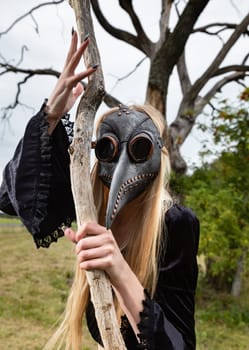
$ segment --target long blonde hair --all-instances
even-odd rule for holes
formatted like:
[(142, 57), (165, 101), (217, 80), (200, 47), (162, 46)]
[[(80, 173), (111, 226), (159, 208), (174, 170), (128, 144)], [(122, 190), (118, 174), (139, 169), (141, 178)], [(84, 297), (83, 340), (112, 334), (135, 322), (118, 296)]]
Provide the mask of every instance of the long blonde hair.
[[(170, 162), (167, 150), (164, 145), (161, 154), (161, 164), (159, 174), (153, 182), (139, 197), (139, 204), (135, 200), (130, 203), (121, 215), (126, 215), (127, 222), (130, 223), (129, 232), (130, 239), (122, 252), (124, 257), (144, 288), (153, 296), (156, 287), (158, 275), (158, 261), (162, 247), (161, 242), (165, 213), (172, 204), (172, 200), (167, 190), (170, 173)], [(47, 344), (43, 350), (60, 349), (64, 346), (66, 350), (80, 350), (82, 341), (82, 320), (90, 297), (88, 285), (85, 272), (80, 268), (78, 263), (76, 263), (74, 280), (71, 289), (66, 306), (63, 319), (59, 327)], [(91, 174), (95, 203), (97, 210), (99, 223), (104, 225), (104, 218), (107, 205), (109, 190), (98, 177), (98, 161), (96, 161)], [(166, 131), (165, 122), (162, 115), (150, 105), (142, 106), (135, 105), (128, 107), (132, 110), (136, 110), (147, 114), (152, 120), (156, 126), (165, 145), (166, 142)], [(97, 128), (106, 117), (118, 109), (113, 107), (98, 120)], [(117, 314), (120, 318), (121, 312), (119, 306), (117, 306)]]

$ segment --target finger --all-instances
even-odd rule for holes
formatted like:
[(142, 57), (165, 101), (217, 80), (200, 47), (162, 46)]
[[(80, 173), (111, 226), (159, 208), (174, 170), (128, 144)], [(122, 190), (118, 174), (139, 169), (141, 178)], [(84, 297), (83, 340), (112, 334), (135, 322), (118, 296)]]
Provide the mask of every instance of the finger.
[(71, 89), (77, 85), (77, 83), (94, 73), (98, 67), (98, 65), (95, 65), (95, 66), (88, 68), (86, 71), (78, 73), (73, 76), (69, 78), (67, 78), (66, 83), (67, 87), (69, 87)]
[(68, 63), (68, 67), (67, 67), (69, 72), (74, 72), (74, 71), (78, 65), (80, 60), (81, 59), (84, 52), (89, 43), (89, 37), (87, 37), (87, 39), (83, 41), (83, 42), (78, 49), (73, 55), (71, 58), (70, 62)]
[(96, 269), (105, 270), (108, 268), (110, 268), (112, 264), (112, 261), (110, 256), (107, 256), (103, 258), (98, 258), (90, 260), (84, 261), (79, 264), (81, 269), (88, 270)]
[(100, 247), (102, 247), (106, 245), (114, 245), (113, 236), (109, 235), (111, 234), (107, 232), (103, 232), (102, 234), (87, 236), (84, 238), (80, 239), (76, 238), (78, 243), (76, 245), (75, 250), (76, 254), (78, 254), (82, 251), (90, 249), (94, 249)]
[(74, 31), (72, 35), (71, 41), (68, 53), (65, 61), (64, 68), (65, 70), (65, 68), (69, 63), (74, 53), (76, 52), (77, 48), (78, 40), (78, 36), (76, 31)]
[(72, 229), (68, 228), (64, 231), (64, 235), (70, 240), (74, 243), (76, 243), (76, 234)]
[(94, 222), (86, 222), (80, 227), (79, 228), (76, 234), (77, 241), (87, 236), (88, 235), (97, 235), (102, 234), (108, 232), (105, 227), (98, 224)]
[(77, 259), (79, 263), (83, 263), (82, 262), (96, 259), (100, 259), (105, 258), (108, 256), (113, 256), (113, 250), (114, 250), (112, 245), (106, 245), (104, 246), (103, 246), (95, 248), (82, 251), (77, 255)]
[(74, 89), (73, 87), (73, 95), (75, 100), (83, 93), (84, 89), (83, 85), (79, 82), (75, 87)]

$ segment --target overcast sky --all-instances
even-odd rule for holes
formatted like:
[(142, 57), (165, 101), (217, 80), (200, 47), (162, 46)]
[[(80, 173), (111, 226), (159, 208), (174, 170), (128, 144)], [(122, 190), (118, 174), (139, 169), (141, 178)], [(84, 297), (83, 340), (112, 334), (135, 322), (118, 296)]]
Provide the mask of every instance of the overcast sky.
[[(39, 32), (35, 32), (35, 24), (31, 17), (26, 18), (15, 26), (8, 34), (0, 38), (0, 53), (8, 60), (13, 63), (17, 62), (20, 56), (20, 50), (23, 45), (27, 46), (22, 67), (43, 68), (52, 68), (61, 70), (70, 40), (72, 25), (76, 28), (74, 14), (66, 0), (62, 5), (46, 7), (35, 12), (34, 17), (39, 26)], [(113, 38), (101, 29), (99, 25), (95, 22), (95, 30), (105, 76), (106, 90), (121, 100), (125, 103), (143, 103), (148, 73), (149, 62), (145, 61), (129, 78), (116, 85), (116, 79), (125, 75), (131, 71), (144, 55), (126, 44)], [(21, 96), (21, 101), (32, 108), (17, 107), (8, 123), (0, 121), (0, 174), (6, 163), (11, 157), (29, 119), (40, 107), (45, 97), (49, 96), (55, 83), (55, 78), (37, 77), (30, 80), (23, 88)], [(187, 60), (192, 80), (197, 78), (200, 74), (211, 61), (221, 46), (220, 40), (202, 35), (195, 35), (187, 46)], [(217, 21), (239, 22), (249, 11), (249, 0), (212, 0), (200, 18), (198, 24), (205, 24)], [(135, 7), (143, 22), (147, 33), (152, 40), (157, 40), (159, 32), (158, 23), (161, 0), (145, 1), (134, 1)], [(0, 7), (1, 16), (0, 32), (4, 31), (17, 18), (41, 2), (37, 0), (10, 0), (1, 2)], [(119, 9), (116, 0), (101, 1), (105, 14), (115, 26), (128, 30), (133, 31), (130, 21), (125, 12)], [(0, 77), (0, 108), (12, 103), (15, 95), (17, 76), (13, 74)], [(168, 108), (169, 122), (174, 119), (180, 101), (179, 84), (175, 76), (173, 76), (170, 84)], [(200, 147), (200, 135), (195, 131), (184, 144), (182, 152), (189, 164), (196, 160), (198, 151)], [(248, 40), (242, 39), (234, 48), (227, 58), (226, 63), (241, 64), (241, 59), (248, 49)], [(224, 90), (224, 96), (233, 98), (238, 95), (239, 89), (237, 85), (230, 86)], [(174, 27), (174, 17), (170, 23)], [(101, 112), (106, 108), (102, 106), (100, 110)]]

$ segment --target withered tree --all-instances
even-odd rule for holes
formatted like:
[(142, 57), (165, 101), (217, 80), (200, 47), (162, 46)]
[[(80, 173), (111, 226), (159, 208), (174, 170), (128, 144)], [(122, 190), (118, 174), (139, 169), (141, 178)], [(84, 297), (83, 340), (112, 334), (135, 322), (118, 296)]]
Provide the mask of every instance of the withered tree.
[[(186, 164), (180, 153), (180, 148), (193, 128), (197, 117), (221, 88), (231, 82), (244, 80), (248, 74), (249, 68), (247, 64), (248, 54), (244, 57), (240, 57), (240, 62), (227, 66), (223, 65), (224, 60), (231, 49), (242, 35), (248, 36), (249, 16), (248, 12), (240, 23), (226, 23), (222, 22), (212, 23), (199, 27), (197, 23), (199, 17), (204, 11), (210, 0), (191, 0), (187, 1), (175, 0), (161, 0), (161, 15), (159, 23), (160, 33), (157, 42), (153, 42), (145, 32), (142, 21), (135, 11), (132, 0), (119, 0), (119, 6), (129, 15), (136, 34), (114, 27), (103, 14), (98, 0), (91, 0), (91, 5), (98, 21), (107, 32), (115, 38), (123, 41), (141, 51), (150, 60), (150, 67), (148, 76), (145, 102), (149, 103), (159, 110), (167, 118), (167, 96), (170, 78), (175, 67), (176, 67), (181, 86), (182, 96), (181, 102), (175, 119), (168, 128), (168, 147), (170, 151), (173, 170), (179, 173), (185, 172)], [(230, 36), (223, 41), (219, 51), (210, 64), (195, 81), (191, 82), (185, 58), (185, 49), (188, 39), (196, 33), (202, 32), (203, 34), (221, 36), (224, 31), (230, 31)], [(42, 69), (36, 70), (21, 68), (17, 62), (16, 66), (5, 60), (4, 55), (0, 53), (0, 75), (3, 76), (11, 72), (24, 74), (24, 78), (18, 84), (18, 90), (14, 104), (6, 108), (12, 109), (18, 104), (22, 85), (36, 74), (59, 76), (60, 72), (50, 69)], [(19, 21), (27, 15), (33, 16), (33, 12), (43, 6), (63, 2), (61, 1), (53, 1), (39, 5), (17, 20), (4, 32), (0, 33), (0, 37), (8, 32)], [(106, 92), (104, 98), (105, 102), (110, 106), (117, 105), (118, 101)], [(179, 15), (175, 27), (171, 29), (169, 24), (173, 9)], [(75, 7), (82, 2), (72, 0), (71, 4)], [(210, 86), (210, 80), (216, 76), (215, 82)], [(96, 280), (96, 275), (94, 275), (90, 280)], [(99, 328), (105, 328), (107, 323), (103, 322), (104, 326)], [(115, 347), (120, 349), (123, 345)], [(181, 10), (179, 5), (181, 2)]]
[[(230, 23), (222, 21), (222, 13), (220, 13), (220, 21), (198, 26), (198, 19), (209, 4), (210, 0), (161, 0), (161, 13), (159, 23), (160, 33), (157, 41), (153, 42), (145, 31), (142, 17), (137, 14), (132, 0), (119, 0), (119, 6), (129, 16), (135, 31), (135, 34), (112, 25), (103, 12), (100, 1), (96, 0), (91, 0), (91, 5), (97, 19), (106, 32), (115, 38), (123, 41), (139, 50), (149, 59), (150, 65), (146, 90), (146, 101), (161, 111), (167, 120), (167, 101), (170, 78), (174, 69), (176, 69), (181, 87), (181, 99), (175, 119), (168, 127), (168, 146), (170, 150), (173, 169), (178, 173), (184, 173), (186, 169), (186, 163), (180, 153), (180, 148), (191, 132), (197, 118), (202, 112), (206, 105), (210, 104), (213, 97), (227, 84), (233, 82), (243, 83), (248, 75), (249, 68), (248, 61), (248, 54), (243, 56), (239, 51), (237, 61), (230, 65), (225, 65), (224, 61), (230, 51), (241, 37), (248, 38), (249, 13), (245, 13), (244, 18), (238, 23)], [(204, 69), (197, 79), (193, 80), (189, 74), (189, 68), (186, 63), (186, 44), (189, 39), (198, 33), (202, 33), (204, 40), (206, 35), (221, 39), (220, 50), (211, 59), (210, 65)], [(25, 77), (18, 83), (18, 92), (15, 102), (10, 108), (18, 104), (21, 86), (31, 77), (37, 74), (58, 76), (60, 72), (50, 69), (42, 69), (36, 70), (21, 68), (6, 61), (1, 53), (0, 58), (1, 77), (11, 72), (22, 73)], [(118, 104), (117, 99), (109, 95), (107, 90), (104, 100), (109, 107)], [(178, 17), (174, 27), (170, 28), (170, 19), (175, 13)], [(1, 33), (0, 37), (10, 31), (14, 24)], [(25, 15), (34, 15), (34, 9), (28, 13)], [(235, 6), (239, 1), (233, 1)], [(210, 54), (207, 47), (207, 55)]]

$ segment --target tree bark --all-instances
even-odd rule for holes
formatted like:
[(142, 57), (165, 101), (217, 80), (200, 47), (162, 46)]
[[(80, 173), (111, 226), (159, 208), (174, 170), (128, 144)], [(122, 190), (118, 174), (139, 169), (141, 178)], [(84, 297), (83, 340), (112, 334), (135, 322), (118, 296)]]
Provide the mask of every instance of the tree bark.
[[(151, 59), (151, 63), (146, 96), (146, 102), (149, 103), (162, 113), (167, 121), (167, 96), (169, 80), (173, 70), (179, 61), (181, 62), (184, 52), (184, 48), (187, 41), (199, 16), (202, 12), (210, 0), (190, 0), (187, 4), (174, 30), (170, 33), (169, 28), (164, 28), (164, 33), (161, 33), (161, 37), (158, 44), (156, 46), (156, 51)], [(178, 173), (185, 173), (187, 166), (180, 153), (180, 145), (183, 143), (180, 137), (176, 140), (173, 133), (171, 133), (172, 128), (168, 128), (167, 132), (168, 136), (167, 147), (169, 151), (171, 160), (172, 168)], [(170, 11), (171, 5), (169, 0), (164, 10)], [(165, 13), (164, 16), (168, 17), (170, 15)], [(164, 39), (162, 42), (162, 36)]]
[(242, 277), (244, 269), (244, 266), (246, 258), (246, 250), (244, 250), (242, 254), (239, 258), (237, 264), (237, 269), (235, 273), (232, 285), (231, 291), (231, 295), (235, 297), (237, 297), (240, 295), (242, 287)]
[[(70, 148), (71, 166), (71, 174), (72, 190), (75, 204), (77, 221), (78, 228), (84, 221), (97, 221), (97, 215), (93, 197), (93, 193), (90, 178), (90, 149), (95, 115), (104, 95), (104, 80), (100, 66), (95, 74), (90, 77), (88, 86), (78, 106), (74, 130), (74, 138)], [(113, 301), (111, 285), (106, 275), (103, 271), (95, 270), (86, 272), (91, 294), (91, 298), (94, 305), (98, 326), (105, 349), (121, 350), (126, 348), (120, 333)], [(86, 34), (89, 34), (91, 42), (84, 56), (86, 66), (93, 65), (101, 62), (95, 39), (90, 10), (89, 0), (71, 0), (70, 5), (74, 8), (79, 33), (82, 41)]]
[[(190, 0), (187, 4), (173, 32), (165, 35), (165, 39), (161, 46), (157, 51), (152, 59), (149, 75), (148, 85), (146, 99), (150, 104), (151, 102), (151, 96), (158, 95), (162, 96), (162, 101), (159, 105), (165, 104), (168, 88), (169, 80), (173, 70), (181, 56), (184, 50), (185, 45), (199, 16), (202, 12), (209, 1), (210, 0)], [(156, 109), (157, 106), (153, 105)], [(154, 102), (153, 98), (152, 102)]]
[[(197, 116), (201, 113), (204, 108), (215, 95), (223, 86), (232, 81), (236, 81), (245, 77), (249, 67), (244, 62), (239, 66), (233, 65), (220, 68), (221, 64), (230, 50), (243, 33), (246, 33), (249, 22), (249, 13), (244, 18), (241, 23), (237, 25), (231, 35), (224, 44), (210, 65), (200, 77), (191, 85), (189, 80), (186, 81), (187, 75), (187, 68), (181, 58), (180, 63), (178, 60), (178, 70), (181, 81), (181, 87), (185, 89), (183, 92), (183, 97), (176, 117), (169, 129), (172, 144), (171, 147), (172, 153), (171, 151), (172, 168), (178, 173), (184, 173), (187, 168), (186, 163), (181, 156), (180, 152), (180, 148), (192, 130), (192, 129), (195, 124)], [(200, 96), (201, 91), (207, 84), (212, 77), (221, 76), (231, 71), (230, 75), (223, 76), (220, 80), (215, 82), (213, 85), (203, 97)], [(185, 88), (183, 84), (185, 81)]]
[[(123, 3), (123, 7), (129, 15), (132, 22), (136, 31), (137, 31), (137, 35), (131, 33), (112, 26), (103, 14), (99, 5), (99, 0), (91, 0), (91, 3), (94, 13), (102, 27), (111, 35), (117, 39), (121, 40), (137, 48), (143, 52), (149, 57), (152, 54), (154, 45), (145, 34), (136, 14), (135, 13), (130, 1), (130, 6), (123, 1), (120, 1)], [(140, 32), (138, 32), (139, 28)]]

